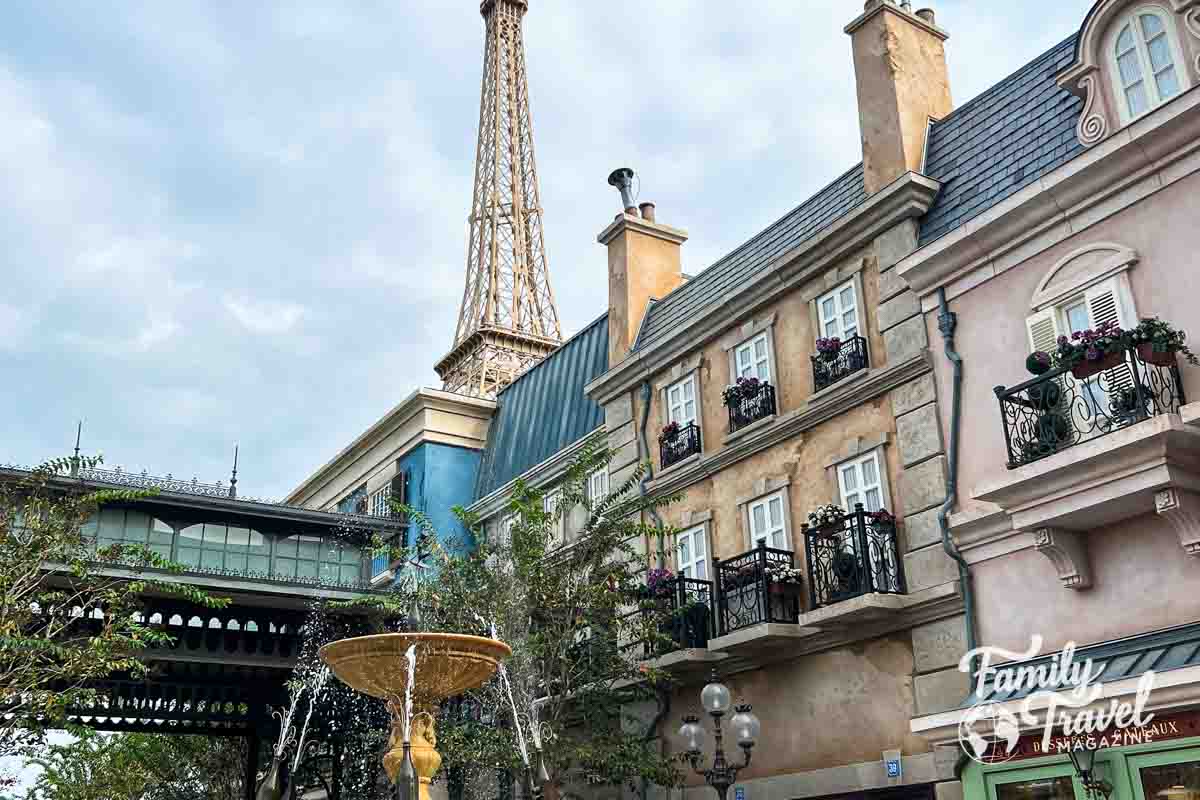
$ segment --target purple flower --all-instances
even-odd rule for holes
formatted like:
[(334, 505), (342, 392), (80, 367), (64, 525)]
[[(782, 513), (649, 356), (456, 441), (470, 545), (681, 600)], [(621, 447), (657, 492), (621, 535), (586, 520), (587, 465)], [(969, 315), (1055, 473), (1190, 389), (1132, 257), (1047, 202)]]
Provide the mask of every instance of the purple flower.
[(1085, 354), (1087, 360), (1091, 361), (1095, 361), (1100, 359), (1102, 355), (1100, 350), (1095, 347), (1089, 347)]
[(1057, 340), (1057, 342), (1060, 346), (1068, 344), (1069, 341), (1067, 336), (1063, 335), (1060, 335)]

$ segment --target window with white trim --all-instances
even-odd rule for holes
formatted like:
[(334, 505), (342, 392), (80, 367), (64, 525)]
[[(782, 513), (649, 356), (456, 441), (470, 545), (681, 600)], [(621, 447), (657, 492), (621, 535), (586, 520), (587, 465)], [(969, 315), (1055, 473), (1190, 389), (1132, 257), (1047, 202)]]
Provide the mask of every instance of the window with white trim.
[(503, 547), (511, 546), (512, 542), (512, 532), (516, 522), (515, 515), (508, 515), (501, 520), (498, 530), (498, 538), (497, 545)]
[(551, 517), (550, 522), (551, 537), (550, 544), (559, 545), (563, 543), (565, 538), (565, 527), (563, 517), (557, 514), (562, 496), (561, 490), (556, 489), (547, 493), (543, 498), (543, 511)]
[(390, 500), (391, 496), (391, 487), (389, 483), (372, 494), (369, 499), (369, 514), (373, 516), (382, 517), (391, 516)]
[(1112, 26), (1109, 67), (1122, 118), (1127, 122), (1139, 117), (1176, 96), (1185, 88), (1188, 78), (1179, 46), (1171, 13), (1157, 5), (1141, 6), (1118, 21)]
[(857, 307), (857, 296), (854, 281), (850, 280), (817, 299), (819, 330), (819, 338), (838, 338), (843, 342), (859, 335), (859, 325)]
[(770, 357), (770, 344), (767, 333), (763, 332), (753, 337), (735, 348), (734, 359), (736, 373), (734, 377), (756, 378), (763, 382), (771, 382)]
[(780, 491), (751, 502), (748, 507), (749, 526), (751, 545), (756, 548), (760, 542), (765, 542), (768, 548), (783, 550), (791, 550), (785, 517), (787, 512), (784, 492)]
[(668, 422), (675, 422), (684, 427), (697, 421), (696, 383), (694, 374), (689, 376), (669, 386), (666, 391), (668, 415)]
[(856, 457), (837, 466), (838, 481), (842, 507), (849, 511), (854, 511), (856, 504), (862, 504), (866, 511), (876, 511), (885, 507), (885, 489), (883, 479), (882, 461), (878, 449), (864, 456)]
[(590, 474), (588, 478), (588, 495), (590, 502), (594, 505), (606, 499), (609, 493), (609, 477), (607, 464), (597, 469)]
[(679, 577), (702, 580), (707, 580), (709, 575), (707, 536), (705, 525), (701, 525), (676, 533), (676, 545), (675, 552), (677, 573)]
[[(1027, 319), (1027, 330), (1031, 349), (1052, 354), (1056, 351), (1058, 337), (1093, 329), (1106, 322), (1113, 322), (1127, 329), (1137, 324), (1137, 317), (1134, 309), (1127, 276), (1119, 275), (1098, 282), (1085, 288), (1081, 292), (1031, 314)], [(1127, 368), (1115, 368), (1105, 372), (1103, 381), (1093, 377), (1084, 382), (1083, 396), (1092, 413), (1108, 408), (1108, 396), (1101, 384), (1113, 392), (1132, 386), (1132, 377)]]

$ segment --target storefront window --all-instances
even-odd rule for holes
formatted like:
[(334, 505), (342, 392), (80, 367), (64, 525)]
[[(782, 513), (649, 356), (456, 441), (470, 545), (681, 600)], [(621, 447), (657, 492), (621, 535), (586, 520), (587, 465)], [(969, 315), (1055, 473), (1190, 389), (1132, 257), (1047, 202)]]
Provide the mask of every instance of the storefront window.
[(1138, 772), (1145, 800), (1200, 800), (1200, 761), (1188, 761), (1182, 763), (1145, 767)]
[(995, 788), (996, 794), (996, 800), (1075, 800), (1075, 796), (1072, 779), (1068, 776), (1057, 776), (996, 784)]

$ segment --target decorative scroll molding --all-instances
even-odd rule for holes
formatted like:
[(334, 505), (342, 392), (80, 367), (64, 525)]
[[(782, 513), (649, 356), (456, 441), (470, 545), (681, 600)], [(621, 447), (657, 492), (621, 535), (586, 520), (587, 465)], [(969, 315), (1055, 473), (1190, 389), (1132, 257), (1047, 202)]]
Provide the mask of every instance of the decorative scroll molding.
[(1155, 497), (1155, 511), (1168, 522), (1175, 531), (1185, 552), (1192, 556), (1200, 556), (1200, 494), (1175, 488), (1169, 488), (1156, 492)]
[(1103, 114), (1094, 110), (1099, 92), (1096, 71), (1079, 78), (1078, 85), (1087, 92), (1085, 104), (1077, 125), (1077, 136), (1081, 144), (1089, 148), (1104, 139), (1108, 132), (1108, 121)]
[[(1183, 19), (1186, 30), (1196, 39), (1200, 39), (1200, 7), (1194, 7), (1187, 11), (1184, 15)], [(1196, 74), (1200, 78), (1200, 55), (1197, 55), (1193, 63)]]
[(1064, 587), (1076, 590), (1086, 589), (1092, 587), (1092, 577), (1086, 542), (1085, 534), (1067, 530), (1047, 527), (1034, 530), (1034, 545), (1036, 550), (1046, 556), (1054, 566)]

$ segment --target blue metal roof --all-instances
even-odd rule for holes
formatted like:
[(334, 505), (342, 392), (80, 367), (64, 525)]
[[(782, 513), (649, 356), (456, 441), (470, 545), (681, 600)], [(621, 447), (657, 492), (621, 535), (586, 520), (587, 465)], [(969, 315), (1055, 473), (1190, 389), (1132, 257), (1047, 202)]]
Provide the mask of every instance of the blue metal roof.
[(491, 423), (476, 485), (475, 499), (484, 497), (599, 427), (604, 421), (603, 410), (587, 396), (583, 387), (608, 369), (608, 314), (605, 313), (565, 343), (557, 350), (504, 389), (497, 398), (498, 406)]
[[(1160, 672), (1200, 665), (1200, 624), (1191, 624), (1076, 649), (1072, 662), (1081, 665), (1089, 659), (1093, 661), (1092, 672), (1097, 675), (1090, 683), (1104, 683), (1138, 677), (1150, 670)], [(961, 707), (1020, 699), (1033, 693), (1035, 689), (1069, 689), (1072, 685), (1060, 680), (1056, 687), (1032, 687), (1026, 682), (1017, 689), (998, 692), (994, 689), (994, 677), (986, 683), (983, 695), (978, 698), (973, 691)], [(1060, 656), (1057, 652), (1025, 661), (1007, 663), (997, 672), (1006, 674), (1006, 683), (1011, 685), (1017, 670), (1021, 668), (1033, 669), (1043, 666), (1047, 667)]]
[(667, 295), (648, 309), (634, 349), (638, 350), (652, 346), (709, 305), (737, 288), (753, 282), (754, 276), (782, 254), (794, 248), (826, 227), (866, 198), (862, 167), (860, 163), (776, 222)]
[(1081, 99), (1058, 87), (1054, 77), (1073, 62), (1077, 36), (1073, 35), (930, 127), (924, 173), (942, 183), (939, 195), (921, 222), (920, 245), (924, 245), (953, 230), (1081, 153), (1084, 149), (1077, 139), (1076, 126), (1082, 105)]

